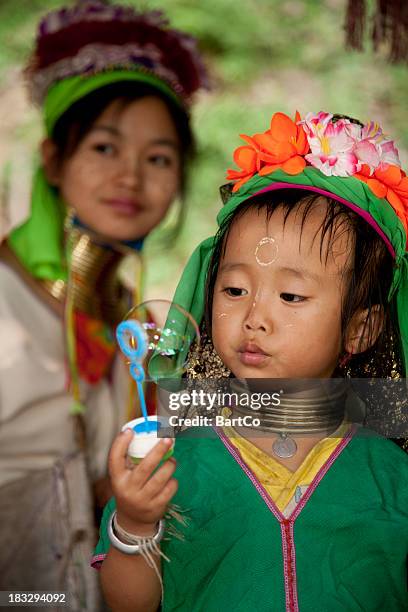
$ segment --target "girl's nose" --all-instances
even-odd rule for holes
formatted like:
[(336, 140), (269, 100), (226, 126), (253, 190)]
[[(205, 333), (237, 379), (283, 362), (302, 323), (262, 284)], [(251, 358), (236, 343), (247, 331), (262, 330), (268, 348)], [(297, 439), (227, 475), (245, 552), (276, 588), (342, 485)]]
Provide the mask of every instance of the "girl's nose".
[(246, 331), (253, 331), (251, 332), (259, 331), (267, 333), (271, 333), (272, 329), (272, 323), (270, 315), (270, 306), (267, 301), (262, 301), (254, 300), (251, 305), (244, 322), (244, 327)]

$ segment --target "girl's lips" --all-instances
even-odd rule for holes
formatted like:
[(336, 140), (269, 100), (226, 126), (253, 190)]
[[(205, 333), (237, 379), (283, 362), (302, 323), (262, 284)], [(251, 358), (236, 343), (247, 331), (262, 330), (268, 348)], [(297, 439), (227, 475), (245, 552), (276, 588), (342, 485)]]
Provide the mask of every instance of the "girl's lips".
[(115, 209), (118, 212), (126, 216), (133, 216), (139, 213), (143, 209), (137, 201), (131, 199), (121, 198), (115, 198), (113, 199), (105, 199), (104, 203)]
[(240, 360), (244, 365), (253, 366), (261, 365), (264, 361), (268, 359), (269, 355), (262, 352), (242, 351), (237, 352)]
[(254, 365), (252, 366), (261, 365), (270, 355), (266, 353), (259, 347), (256, 344), (247, 342), (240, 346), (238, 353), (240, 361), (245, 365)]

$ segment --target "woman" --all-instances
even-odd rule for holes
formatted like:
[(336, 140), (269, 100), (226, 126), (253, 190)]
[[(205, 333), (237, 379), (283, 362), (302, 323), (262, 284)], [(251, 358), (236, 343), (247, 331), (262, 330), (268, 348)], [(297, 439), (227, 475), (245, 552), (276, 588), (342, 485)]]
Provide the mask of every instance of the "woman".
[[(0, 555), (0, 589), (67, 590), (70, 609), (99, 609), (99, 595), (87, 560), (94, 540), (92, 484), (101, 505), (110, 493), (106, 474), (107, 450), (124, 417), (129, 385), (124, 383), (121, 364), (115, 357), (112, 329), (130, 306), (129, 293), (119, 284), (118, 267), (124, 255), (132, 251), (140, 259), (144, 239), (164, 218), (175, 199), (183, 193), (186, 167), (193, 148), (189, 121), (189, 104), (195, 91), (206, 84), (206, 75), (191, 37), (170, 29), (159, 13), (138, 13), (131, 8), (91, 1), (49, 13), (39, 25), (36, 46), (26, 71), (32, 98), (42, 106), (46, 136), (40, 147), (41, 163), (34, 176), (30, 217), (12, 231), (1, 248), (0, 275), (0, 314), (3, 339), (0, 378), (0, 516), (2, 548)], [(136, 283), (135, 300), (140, 299), (141, 273)]]

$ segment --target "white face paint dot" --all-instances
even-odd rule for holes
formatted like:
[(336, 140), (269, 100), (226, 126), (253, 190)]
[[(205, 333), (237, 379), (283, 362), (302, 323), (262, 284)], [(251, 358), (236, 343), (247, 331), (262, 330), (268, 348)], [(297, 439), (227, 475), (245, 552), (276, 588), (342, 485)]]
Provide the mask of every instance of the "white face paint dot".
[(261, 239), (256, 247), (255, 252), (255, 257), (258, 264), (262, 266), (267, 266), (273, 263), (277, 259), (278, 253), (278, 247), (276, 243), (274, 238), (268, 236)]
[(226, 317), (227, 315), (227, 313), (221, 313), (217, 315), (217, 319), (218, 318)]

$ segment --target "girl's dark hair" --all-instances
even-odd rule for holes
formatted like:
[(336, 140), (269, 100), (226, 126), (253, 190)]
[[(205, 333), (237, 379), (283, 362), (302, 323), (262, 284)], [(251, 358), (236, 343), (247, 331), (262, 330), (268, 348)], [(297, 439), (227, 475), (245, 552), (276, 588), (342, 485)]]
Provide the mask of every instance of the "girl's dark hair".
[[(326, 262), (335, 241), (343, 234), (347, 233), (351, 239), (351, 248), (349, 265), (344, 275), (346, 289), (342, 305), (342, 338), (344, 346), (347, 329), (353, 315), (361, 309), (368, 309), (368, 316), (366, 322), (368, 335), (373, 334), (371, 311), (373, 307), (380, 308), (384, 316), (384, 322), (378, 339), (369, 351), (378, 351), (392, 334), (391, 309), (387, 299), (392, 282), (394, 261), (383, 240), (377, 233), (363, 218), (347, 207), (330, 198), (325, 198), (328, 204), (320, 226), (316, 233), (316, 237), (320, 231), (320, 258)], [(211, 336), (211, 322), (214, 288), (220, 262), (225, 252), (227, 240), (233, 224), (250, 209), (265, 211), (268, 220), (278, 208), (284, 211), (284, 225), (291, 214), (298, 214), (301, 220), (301, 233), (307, 219), (323, 197), (318, 194), (312, 194), (308, 191), (299, 189), (285, 189), (259, 195), (245, 201), (227, 216), (221, 225), (215, 238), (214, 248), (207, 276), (206, 287), (205, 322), (206, 329)], [(364, 351), (365, 361), (367, 360), (367, 351)]]
[(144, 83), (128, 81), (109, 84), (85, 96), (73, 104), (58, 120), (53, 130), (52, 139), (57, 147), (57, 153), (59, 163), (72, 156), (82, 141), (86, 136), (98, 118), (112, 102), (119, 101), (123, 110), (133, 102), (147, 96), (154, 96), (162, 100), (166, 105), (174, 123), (180, 142), (181, 164), (181, 187), (180, 191), (181, 203), (176, 223), (172, 233), (172, 239), (179, 232), (184, 218), (185, 206), (185, 197), (189, 166), (195, 156), (195, 147), (194, 138), (191, 130), (189, 117), (186, 111), (168, 96), (156, 88)]

